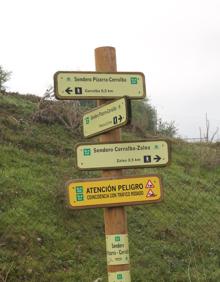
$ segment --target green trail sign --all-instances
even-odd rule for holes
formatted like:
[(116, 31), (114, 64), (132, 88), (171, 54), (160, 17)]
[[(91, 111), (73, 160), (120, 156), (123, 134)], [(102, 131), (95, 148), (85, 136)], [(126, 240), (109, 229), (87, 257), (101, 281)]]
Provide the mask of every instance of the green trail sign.
[(84, 137), (91, 137), (110, 130), (116, 128), (120, 127), (127, 124), (129, 121), (130, 123), (131, 113), (130, 102), (131, 101), (124, 97), (123, 98), (116, 100), (115, 101), (101, 106), (96, 108), (93, 110), (86, 113), (83, 117), (83, 131)]
[(115, 99), (127, 96), (132, 99), (142, 99), (146, 96), (145, 83), (145, 78), (143, 73), (139, 72), (132, 73), (130, 72), (105, 73), (93, 72), (73, 72), (61, 71), (54, 74), (54, 85), (55, 95), (57, 99), (62, 99), (66, 100), (75, 99)]
[(166, 166), (169, 162), (170, 157), (170, 153), (168, 141), (164, 140), (151, 140), (147, 141), (134, 141), (128, 142), (106, 143), (97, 143), (89, 144), (91, 143), (78, 144), (76, 147), (76, 160), (78, 169), (83, 170), (110, 169), (134, 168), (141, 167), (155, 167)]

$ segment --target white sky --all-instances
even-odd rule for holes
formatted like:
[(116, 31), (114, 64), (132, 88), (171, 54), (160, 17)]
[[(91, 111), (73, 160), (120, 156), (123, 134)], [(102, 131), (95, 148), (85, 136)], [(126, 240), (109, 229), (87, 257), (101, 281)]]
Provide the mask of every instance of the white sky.
[[(211, 134), (220, 124), (220, 0), (116, 0), (107, 1), (103, 0), (0, 0), (0, 25), (1, 29), (0, 50), (0, 64), (5, 69), (13, 72), (11, 80), (7, 84), (8, 90), (39, 95), (43, 95), (47, 87), (52, 84), (53, 75), (57, 70), (88, 71), (95, 71), (94, 48), (104, 46), (111, 46), (116, 47), (118, 71), (140, 71), (145, 74), (146, 80), (147, 95), (152, 105), (156, 107), (159, 115), (165, 122), (174, 120), (182, 137), (199, 137), (199, 125), (205, 131), (205, 113), (207, 112), (211, 127)], [(217, 138), (220, 138), (219, 132)]]

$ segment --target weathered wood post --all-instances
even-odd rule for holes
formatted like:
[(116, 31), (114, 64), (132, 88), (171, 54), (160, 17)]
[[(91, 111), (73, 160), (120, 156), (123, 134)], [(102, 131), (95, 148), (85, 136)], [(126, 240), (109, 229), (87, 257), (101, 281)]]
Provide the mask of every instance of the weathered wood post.
[[(123, 207), (115, 207), (105, 208), (104, 211), (105, 233), (106, 235), (107, 266), (109, 279), (109, 282), (120, 281), (120, 277), (124, 277), (123, 281), (127, 282), (131, 281), (130, 274), (130, 269), (128, 247), (128, 237), (127, 220), (125, 208)], [(95, 53), (96, 69), (97, 72), (117, 72), (116, 55), (115, 48), (111, 47), (101, 47), (95, 49)], [(117, 128), (100, 136), (100, 142), (115, 142), (121, 140), (121, 129)], [(113, 251), (112, 246), (113, 242), (121, 244), (123, 250), (125, 255), (122, 255), (122, 261), (117, 263), (117, 261), (111, 261), (111, 257), (115, 256), (109, 254)], [(119, 177), (123, 174), (122, 170), (102, 170), (102, 177)], [(106, 101), (98, 100), (99, 105), (106, 103)]]

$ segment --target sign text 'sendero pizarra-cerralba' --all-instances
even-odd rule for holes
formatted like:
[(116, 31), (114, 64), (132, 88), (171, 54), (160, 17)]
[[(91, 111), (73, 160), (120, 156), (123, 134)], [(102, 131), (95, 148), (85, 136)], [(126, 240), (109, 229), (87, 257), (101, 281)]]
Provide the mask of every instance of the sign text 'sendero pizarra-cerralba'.
[(127, 96), (132, 99), (143, 99), (146, 95), (144, 74), (139, 72), (134, 73), (126, 72), (109, 73), (87, 72), (63, 72), (61, 71), (54, 74), (54, 85), (55, 95), (57, 99), (68, 99), (66, 100), (75, 99), (113, 99), (120, 98), (124, 96)]

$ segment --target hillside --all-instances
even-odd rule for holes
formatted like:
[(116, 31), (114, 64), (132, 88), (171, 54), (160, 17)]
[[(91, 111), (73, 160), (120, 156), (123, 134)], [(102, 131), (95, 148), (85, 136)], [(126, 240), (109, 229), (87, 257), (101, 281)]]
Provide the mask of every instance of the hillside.
[[(75, 135), (58, 122), (33, 121), (32, 117), (38, 108), (39, 98), (32, 96), (24, 96), (16, 94), (0, 94), (0, 281), (73, 282), (91, 282), (101, 277), (103, 281), (107, 281), (104, 227), (103, 220), (103, 209), (94, 209), (79, 211), (67, 210), (65, 206), (64, 185), (67, 180), (79, 178), (89, 178), (99, 176), (99, 172), (81, 172), (76, 170), (74, 166), (74, 145), (83, 139), (79, 132)], [(186, 143), (180, 140), (172, 140), (172, 161), (169, 167), (157, 169), (126, 169), (125, 174), (142, 175), (155, 172), (163, 176), (165, 194), (163, 203), (127, 207), (132, 281), (136, 282), (189, 281), (209, 281), (216, 282), (220, 280), (220, 144), (194, 144)], [(123, 129), (123, 139), (132, 140), (140, 138)]]

